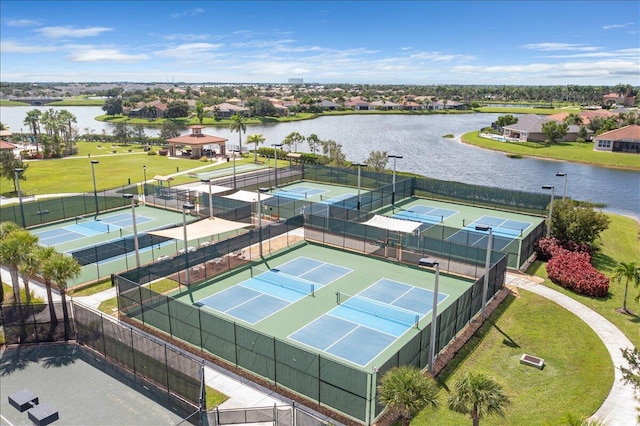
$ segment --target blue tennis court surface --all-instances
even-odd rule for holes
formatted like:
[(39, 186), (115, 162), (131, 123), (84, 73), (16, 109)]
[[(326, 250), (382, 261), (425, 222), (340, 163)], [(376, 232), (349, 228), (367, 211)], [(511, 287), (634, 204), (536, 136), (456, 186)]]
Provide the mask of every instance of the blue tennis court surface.
[[(452, 216), (458, 213), (458, 210), (453, 210), (441, 208), (438, 208), (426, 205), (415, 205), (393, 214), (393, 218), (416, 221), (421, 222), (426, 225), (434, 225), (442, 222)], [(429, 227), (429, 226), (421, 229), (423, 230)]]
[(304, 199), (322, 194), (328, 191), (326, 190), (320, 189), (301, 186), (290, 188), (284, 189), (280, 189), (274, 192), (275, 195), (287, 198), (300, 199)]
[[(289, 336), (292, 340), (315, 348), (362, 366), (366, 365), (408, 330), (417, 325), (418, 321), (432, 311), (433, 291), (388, 279), (382, 279), (356, 295), (352, 296), (337, 294), (338, 306)], [(447, 298), (448, 294), (438, 293), (438, 305)]]
[[(69, 224), (62, 227), (33, 233), (39, 238), (39, 243), (44, 246), (52, 246), (87, 237), (91, 237), (105, 233), (110, 234), (116, 232), (118, 237), (121, 237), (121, 229), (127, 227), (132, 227), (133, 223), (131, 214), (122, 213), (115, 215), (102, 217), (99, 221), (86, 218), (81, 218), (74, 224)], [(145, 216), (136, 216), (136, 223), (139, 224), (155, 220)]]
[(252, 268), (252, 277), (236, 285), (198, 301), (198, 305), (205, 306), (247, 322), (253, 325), (295, 302), (305, 297), (314, 295), (316, 290), (338, 279), (351, 272), (353, 270), (305, 257), (299, 257), (270, 270), (264, 270), (257, 268)]
[(447, 240), (455, 243), (469, 245), (482, 248), (487, 246), (489, 231), (476, 230), (476, 226), (491, 227), (493, 238), (492, 249), (501, 251), (514, 240), (522, 236), (524, 233), (532, 224), (528, 222), (519, 221), (490, 216), (483, 216), (456, 233), (450, 236)]

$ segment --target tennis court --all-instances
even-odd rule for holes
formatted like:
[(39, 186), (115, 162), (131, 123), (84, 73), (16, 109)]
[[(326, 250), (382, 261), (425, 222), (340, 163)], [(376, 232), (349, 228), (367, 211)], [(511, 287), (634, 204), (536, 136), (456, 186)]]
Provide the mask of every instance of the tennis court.
[(444, 222), (445, 220), (450, 218), (460, 212), (457, 210), (442, 208), (421, 204), (417, 204), (405, 209), (401, 209), (399, 212), (392, 215), (393, 218), (422, 222), (426, 227), (421, 228), (424, 230), (433, 225)]
[(491, 228), (493, 240), (493, 250), (502, 250), (510, 244), (514, 240), (524, 235), (532, 225), (533, 223), (491, 216), (483, 216), (469, 224), (463, 229), (450, 236), (447, 240), (456, 243), (460, 243), (478, 247), (486, 247), (488, 243), (489, 233), (489, 229), (477, 229), (477, 227), (484, 228)]
[(288, 198), (299, 199), (307, 199), (311, 197), (315, 197), (327, 192), (327, 190), (320, 189), (303, 186), (294, 186), (286, 188), (281, 188), (277, 190), (272, 192), (275, 195)]
[[(78, 217), (70, 221), (50, 225), (30, 230), (32, 234), (38, 236), (40, 245), (55, 247), (56, 251), (69, 254), (77, 258), (83, 267), (79, 277), (68, 282), (69, 288), (127, 269), (136, 264), (134, 246), (133, 219), (130, 206), (119, 210), (101, 214), (97, 216)], [(179, 248), (175, 240), (152, 238), (147, 232), (183, 223), (182, 213), (140, 205), (135, 208), (140, 258), (142, 263), (150, 262), (160, 256), (175, 254)], [(188, 216), (187, 221), (192, 222), (196, 217)]]
[(272, 315), (293, 303), (307, 296), (315, 297), (316, 288), (320, 288), (350, 273), (350, 269), (304, 257), (299, 257), (270, 270), (256, 267), (251, 267), (251, 278), (221, 292), (200, 300), (197, 304), (208, 307), (252, 324), (256, 323)]
[[(187, 304), (202, 309), (202, 314), (209, 312), (268, 335), (349, 364), (359, 369), (368, 369), (413, 338), (420, 334), (431, 321), (433, 297), (434, 275), (433, 270), (380, 261), (376, 258), (309, 243), (303, 243), (271, 258), (266, 262), (175, 291), (172, 296)], [(439, 310), (445, 309), (456, 301), (473, 283), (469, 279), (441, 274), (438, 295)]]
[[(398, 338), (413, 327), (418, 327), (419, 321), (432, 311), (433, 291), (385, 278), (380, 280), (356, 295), (352, 296), (338, 292), (336, 296), (338, 305), (327, 313), (289, 336), (290, 339), (362, 366), (367, 365)], [(445, 300), (449, 295), (438, 292), (438, 304)]]

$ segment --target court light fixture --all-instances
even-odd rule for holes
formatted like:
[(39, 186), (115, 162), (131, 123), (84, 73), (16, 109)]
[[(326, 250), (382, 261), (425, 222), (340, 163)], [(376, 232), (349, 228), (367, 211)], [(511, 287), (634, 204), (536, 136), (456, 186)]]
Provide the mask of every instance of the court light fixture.
[(24, 170), (23, 168), (14, 168), (14, 174), (19, 203), (21, 215), (22, 227), (26, 229), (26, 220), (24, 210), (22, 195), (20, 188), (20, 177)]
[(553, 210), (554, 198), (555, 186), (549, 185), (542, 185), (542, 189), (549, 190), (551, 190), (551, 201), (548, 215), (547, 226), (546, 235), (547, 237), (551, 236), (551, 227)]
[(135, 207), (134, 194), (124, 194), (121, 196), (125, 199), (130, 199), (131, 204), (132, 222), (134, 238), (134, 246), (136, 262), (136, 266), (139, 268), (141, 266), (139, 248), (139, 242), (138, 238), (136, 218)]
[(391, 203), (393, 207), (395, 204), (396, 182), (396, 161), (397, 159), (401, 159), (404, 157), (400, 155), (387, 155), (387, 158), (393, 158), (393, 165), (392, 186), (392, 194)]
[(435, 350), (436, 341), (437, 321), (438, 290), (439, 284), (439, 274), (440, 270), (438, 261), (430, 257), (419, 259), (419, 266), (435, 267), (435, 274), (434, 291), (432, 310), (431, 332), (428, 363), (429, 365), (429, 370), (432, 374), (434, 372)]
[(477, 231), (489, 232), (489, 236), (486, 249), (486, 254), (485, 267), (483, 287), (482, 297), (481, 316), (481, 321), (484, 322), (486, 317), (486, 309), (488, 288), (489, 272), (490, 266), (491, 254), (493, 243), (493, 235), (491, 226), (483, 226), (479, 225), (474, 227)]
[(568, 177), (567, 173), (560, 172), (556, 172), (556, 177), (564, 177), (563, 191), (562, 200), (565, 200), (566, 195), (567, 181)]

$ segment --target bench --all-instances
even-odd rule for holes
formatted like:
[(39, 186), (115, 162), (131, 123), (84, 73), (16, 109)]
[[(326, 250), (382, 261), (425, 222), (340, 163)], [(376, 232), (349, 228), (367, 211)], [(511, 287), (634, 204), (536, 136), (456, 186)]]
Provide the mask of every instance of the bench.
[(59, 419), (58, 410), (54, 408), (54, 407), (47, 403), (42, 403), (28, 410), (28, 417), (35, 425), (40, 426), (44, 426), (49, 424)]
[(10, 404), (15, 408), (21, 412), (23, 412), (39, 404), (38, 396), (32, 392), (26, 389), (23, 389), (8, 396), (8, 400)]

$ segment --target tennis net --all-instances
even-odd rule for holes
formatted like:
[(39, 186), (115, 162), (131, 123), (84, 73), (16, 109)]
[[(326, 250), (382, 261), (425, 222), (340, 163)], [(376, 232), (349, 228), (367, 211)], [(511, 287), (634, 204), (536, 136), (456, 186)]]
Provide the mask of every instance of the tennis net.
[(109, 233), (111, 230), (120, 229), (120, 228), (114, 225), (110, 225), (90, 218), (80, 217), (76, 217), (76, 224), (90, 229), (97, 230), (103, 232)]
[(444, 221), (444, 217), (440, 216), (432, 215), (424, 213), (420, 213), (412, 210), (401, 210), (392, 216), (395, 218), (406, 219), (428, 223), (434, 224), (435, 223), (440, 223)]
[(272, 269), (268, 270), (260, 268), (256, 266), (251, 266), (251, 277), (270, 284), (275, 285), (302, 293), (308, 295), (315, 296), (315, 283), (287, 274), (277, 269)]
[(419, 323), (420, 315), (412, 311), (380, 302), (360, 296), (354, 296), (340, 292), (336, 292), (337, 303), (343, 306), (360, 312), (378, 317), (410, 327), (418, 327)]

